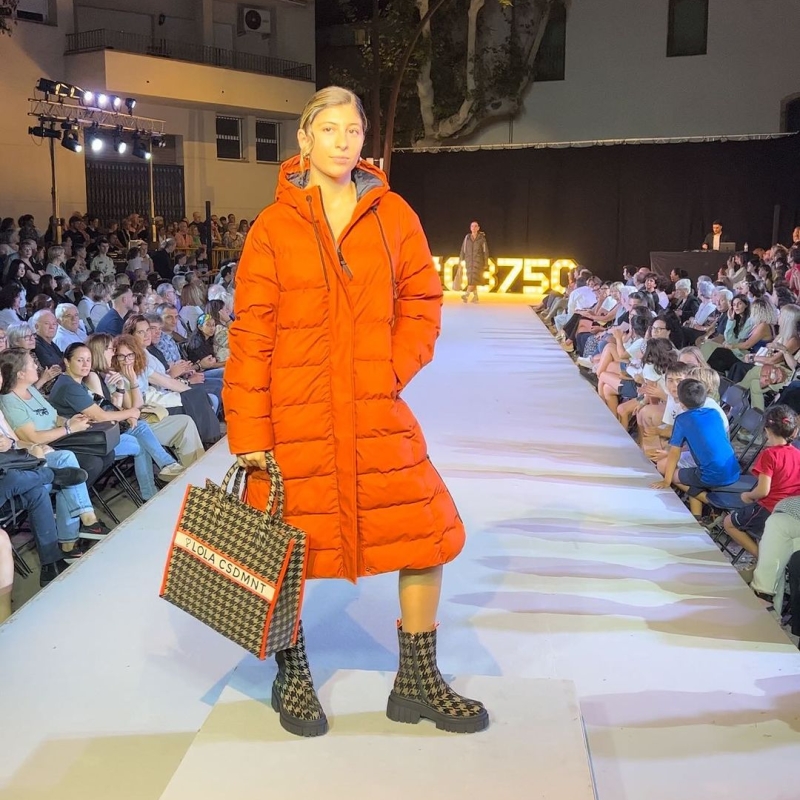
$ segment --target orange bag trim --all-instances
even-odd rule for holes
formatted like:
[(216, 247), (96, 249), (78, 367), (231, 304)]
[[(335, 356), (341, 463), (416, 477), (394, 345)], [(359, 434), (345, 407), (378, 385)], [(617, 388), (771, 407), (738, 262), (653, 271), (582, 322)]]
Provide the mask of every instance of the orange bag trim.
[[(175, 544), (176, 538), (179, 532), (179, 523), (178, 523), (172, 538), (169, 549), (159, 594), (160, 597), (164, 597), (168, 581), (171, 563), (171, 557)], [(190, 484), (186, 488), (178, 516), (179, 522), (183, 517), (186, 504), (188, 500), (189, 492), (193, 488)]]
[[(271, 602), (268, 609), (259, 657), (263, 661), (266, 657), (266, 650), (269, 630), (271, 625), (273, 615), (277, 602)], [(282, 586), (290, 561), (290, 558), (296, 543), (293, 538), (289, 544), (281, 570), (278, 576), (276, 586)], [(299, 615), (297, 625), (299, 625)]]

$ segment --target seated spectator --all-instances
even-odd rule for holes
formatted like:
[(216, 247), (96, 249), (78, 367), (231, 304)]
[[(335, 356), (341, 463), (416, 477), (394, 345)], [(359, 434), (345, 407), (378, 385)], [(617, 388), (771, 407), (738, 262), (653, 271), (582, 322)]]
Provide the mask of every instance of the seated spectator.
[(218, 360), (214, 348), (214, 343), (216, 328), (216, 322), (211, 314), (203, 313), (197, 318), (197, 330), (190, 338), (187, 344), (187, 354), (190, 360), (200, 366), (204, 370), (223, 368), (225, 363)]
[(178, 223), (178, 228), (175, 237), (175, 244), (177, 248), (191, 248), (195, 246), (193, 238), (188, 229), (187, 221), (182, 221)]
[(70, 303), (60, 303), (55, 310), (55, 315), (58, 322), (58, 328), (53, 341), (60, 351), (65, 352), (69, 345), (75, 343), (86, 343), (87, 333), (81, 321), (77, 306)]
[[(800, 497), (795, 496), (779, 500), (766, 520), (763, 533), (758, 550), (758, 559), (752, 576), (751, 587), (755, 592), (763, 596), (773, 597), (774, 606), (778, 609), (782, 609), (785, 586), (785, 575), (787, 567), (796, 552), (800, 551)], [(793, 631), (796, 635), (800, 617), (797, 617)]]
[(763, 299), (755, 301), (751, 304), (745, 295), (737, 295), (732, 301), (726, 324), (723, 344), (707, 340), (701, 347), (701, 351), (711, 367), (723, 375), (749, 352), (756, 351), (771, 341), (773, 337), (773, 325), (775, 321), (775, 310), (769, 302)]
[(228, 340), (229, 326), (232, 320), (231, 309), (229, 305), (223, 300), (209, 300), (206, 306), (206, 313), (211, 315), (216, 324), (213, 344), (214, 354), (217, 361), (223, 363), (228, 360), (230, 353)]
[(93, 331), (109, 310), (108, 300), (109, 296), (107, 288), (101, 280), (89, 279), (82, 284), (83, 297), (78, 304), (79, 316), (88, 332)]
[[(645, 337), (649, 327), (648, 317), (641, 315), (636, 315), (631, 319), (630, 330), (626, 332), (619, 328), (612, 328), (613, 341), (605, 348), (597, 365), (598, 393), (612, 412), (616, 414), (619, 403), (620, 384), (623, 379), (633, 380), (634, 370), (641, 369), (641, 362), (647, 342)], [(662, 326), (665, 332), (667, 326)]]
[(239, 250), (243, 249), (245, 236), (241, 233), (237, 231), (235, 222), (229, 222), (226, 227), (226, 231), (223, 236), (222, 241), (222, 246), (225, 248), (235, 250)]
[(798, 364), (800, 359), (800, 306), (791, 304), (783, 307), (779, 313), (778, 334), (772, 341), (756, 353), (748, 353), (728, 370), (728, 377), (750, 392), (750, 405), (762, 411), (765, 407), (765, 391), (778, 392), (787, 384)]
[(54, 300), (50, 295), (44, 294), (38, 294), (33, 297), (30, 310), (32, 314), (42, 311), (54, 312), (55, 304)]
[(52, 245), (47, 252), (47, 260), (46, 273), (54, 278), (61, 277), (66, 278), (69, 276), (64, 268), (66, 260), (65, 250), (63, 246), (57, 245)]
[(742, 493), (740, 497), (743, 506), (726, 515), (723, 523), (726, 533), (738, 544), (753, 555), (758, 555), (759, 550), (757, 542), (763, 534), (766, 521), (780, 500), (800, 495), (800, 451), (791, 444), (797, 434), (798, 417), (787, 405), (776, 405), (767, 410), (764, 420), (764, 428), (766, 436), (766, 446), (759, 454), (751, 469), (752, 474), (758, 477), (758, 482), (752, 490)]
[(145, 400), (165, 406), (173, 413), (186, 413), (194, 420), (204, 444), (213, 444), (221, 438), (219, 422), (216, 416), (220, 403), (219, 398), (205, 386), (190, 385), (189, 380), (185, 378), (176, 379), (169, 376), (166, 368), (158, 358), (148, 350), (152, 344), (150, 324), (144, 316), (137, 315), (126, 321), (126, 335), (132, 335), (144, 351), (147, 365), (147, 374), (146, 379), (150, 388), (145, 390)]
[(714, 299), (717, 290), (711, 282), (704, 281), (698, 282), (697, 293), (700, 304), (694, 316), (683, 325), (683, 341), (688, 344), (694, 344), (697, 339), (708, 334), (710, 325), (715, 323), (719, 315)]
[(682, 278), (675, 282), (675, 289), (673, 299), (674, 310), (679, 317), (682, 325), (686, 325), (695, 316), (700, 306), (700, 301), (697, 296), (692, 293), (691, 288), (691, 281), (687, 278)]
[(201, 282), (195, 282), (185, 285), (181, 291), (181, 308), (179, 312), (179, 317), (182, 321), (190, 335), (197, 330), (197, 319), (203, 313), (203, 309), (207, 300), (207, 295), (205, 287)]
[(14, 324), (17, 324), (23, 321), (19, 315), (19, 311), (23, 308), (22, 302), (23, 294), (23, 290), (21, 285), (17, 283), (11, 283), (4, 286), (0, 290), (0, 328), (5, 329)]
[[(136, 408), (121, 409), (114, 406), (111, 393), (108, 388), (92, 370), (92, 356), (87, 344), (77, 343), (69, 346), (65, 354), (66, 371), (56, 382), (50, 396), (51, 403), (62, 416), (82, 414), (93, 422), (118, 422), (125, 425), (125, 429), (120, 435), (120, 442), (114, 451), (117, 459), (133, 455), (136, 477), (142, 497), (145, 501), (154, 497), (157, 491), (154, 480), (153, 465), (158, 465), (160, 478), (168, 480), (180, 474), (182, 469), (163, 448), (146, 422), (140, 419), (141, 411)], [(122, 377), (118, 376), (116, 392), (120, 397), (124, 394)], [(92, 384), (101, 391), (93, 394), (89, 386), (89, 375), (93, 376)]]
[[(617, 414), (623, 427), (628, 428), (632, 416), (641, 410), (642, 406), (647, 405), (653, 407), (642, 415), (649, 423), (661, 418), (667, 396), (666, 385), (666, 374), (669, 367), (677, 361), (677, 352), (670, 341), (662, 336), (654, 336), (647, 343), (642, 360), (642, 372), (633, 379), (639, 384), (638, 395), (618, 406)], [(656, 327), (658, 320), (653, 325), (653, 333), (657, 333)]]
[(108, 254), (110, 247), (110, 240), (104, 237), (100, 237), (96, 242), (97, 248), (97, 253), (90, 263), (90, 269), (99, 271), (103, 277), (113, 279), (116, 274), (116, 268), (112, 259)]
[(0, 422), (5, 429), (6, 437), (10, 434), (23, 447), (47, 461), (49, 468), (82, 469), (81, 482), (62, 486), (63, 502), (56, 498), (56, 513), (60, 536), (64, 542), (81, 538), (90, 540), (103, 538), (110, 530), (97, 518), (86, 491), (113, 462), (113, 456), (104, 458), (49, 448), (50, 444), (63, 437), (88, 429), (90, 422), (81, 414), (68, 418), (59, 418), (54, 408), (35, 388), (36, 370), (30, 355), (20, 348), (0, 352), (0, 410), (3, 416)]
[(651, 460), (657, 461), (666, 455), (665, 448), (672, 433), (675, 417), (684, 410), (680, 405), (677, 396), (677, 388), (681, 381), (687, 378), (692, 370), (691, 365), (678, 361), (668, 364), (665, 375), (665, 388), (667, 396), (665, 404), (645, 404), (637, 413), (637, 427), (640, 447)]
[(106, 313), (95, 327), (95, 332), (100, 333), (107, 333), (113, 336), (121, 335), (123, 329), (125, 320), (132, 311), (134, 303), (134, 295), (129, 286), (124, 285), (120, 285), (113, 290), (112, 297), (112, 308)]
[[(678, 400), (686, 410), (676, 416), (667, 456), (659, 460), (657, 466), (664, 479), (653, 484), (651, 488), (664, 489), (673, 485), (690, 495), (689, 508), (698, 520), (702, 515), (702, 504), (707, 501), (706, 491), (727, 486), (738, 481), (740, 474), (738, 463), (722, 422), (715, 410), (704, 407), (707, 397), (706, 389), (700, 381), (690, 378), (682, 380), (678, 386)], [(698, 467), (678, 468), (683, 446), (687, 445)]]
[(35, 352), (38, 362), (44, 367), (57, 365), (63, 369), (63, 351), (56, 345), (54, 340), (58, 329), (58, 321), (54, 313), (48, 310), (37, 311), (29, 321), (35, 332)]
[(6, 332), (8, 348), (21, 348), (27, 351), (31, 356), (37, 369), (38, 378), (34, 385), (42, 394), (47, 395), (55, 380), (62, 373), (62, 366), (57, 364), (51, 365), (45, 368), (41, 363), (35, 353), (36, 339), (35, 332), (31, 324), (25, 322), (10, 326)]
[(124, 380), (123, 408), (138, 408), (150, 416), (157, 416), (159, 419), (149, 422), (159, 442), (174, 449), (182, 465), (187, 468), (203, 455), (204, 448), (195, 423), (187, 414), (158, 414), (159, 409), (170, 410), (152, 400), (145, 402), (149, 388), (147, 355), (134, 336), (122, 335), (114, 339), (112, 345), (114, 351), (111, 361), (107, 360), (108, 346), (102, 354), (99, 350), (101, 343), (111, 338), (101, 334), (91, 337), (90, 341), (93, 357), (93, 367), (107, 382), (113, 379), (115, 373), (121, 375)]

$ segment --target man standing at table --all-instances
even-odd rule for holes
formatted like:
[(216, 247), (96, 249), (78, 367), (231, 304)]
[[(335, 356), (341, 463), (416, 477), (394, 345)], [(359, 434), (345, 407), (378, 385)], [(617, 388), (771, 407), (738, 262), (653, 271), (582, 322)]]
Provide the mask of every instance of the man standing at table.
[(702, 250), (710, 250), (719, 251), (721, 242), (728, 242), (732, 241), (723, 233), (723, 227), (721, 222), (717, 220), (712, 223), (712, 232), (707, 234), (702, 245)]

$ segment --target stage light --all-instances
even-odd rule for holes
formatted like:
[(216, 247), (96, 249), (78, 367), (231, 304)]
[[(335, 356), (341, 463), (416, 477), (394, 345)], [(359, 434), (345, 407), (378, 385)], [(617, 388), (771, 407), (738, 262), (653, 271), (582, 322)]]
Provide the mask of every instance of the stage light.
[(123, 102), (121, 98), (117, 96), (111, 96), (111, 102), (112, 108), (116, 111), (120, 110), (122, 106), (122, 102)]
[(60, 139), (61, 135), (60, 131), (56, 130), (53, 122), (48, 128), (43, 124), (44, 120), (40, 120), (40, 125), (28, 128), (28, 133), (39, 138)]
[(69, 131), (64, 133), (61, 143), (62, 147), (66, 148), (72, 152), (78, 153), (82, 152), (83, 148), (79, 141), (77, 133), (73, 131)]
[(127, 144), (122, 137), (122, 132), (121, 128), (116, 128), (113, 139), (114, 147), (115, 151), (121, 155), (125, 153), (127, 149)]
[(99, 134), (99, 127), (96, 123), (87, 132), (86, 136), (88, 145), (92, 152), (97, 153), (101, 152), (104, 146), (103, 140)]
[(161, 135), (157, 134), (153, 134), (151, 138), (151, 147), (155, 147), (162, 148), (166, 147), (166, 142), (165, 138)]
[(126, 98), (125, 104), (130, 114), (133, 115), (134, 109), (137, 102), (135, 98)]
[(132, 156), (146, 160), (150, 160), (151, 156), (150, 152), (143, 143), (140, 134), (137, 132), (133, 137), (132, 152)]
[(105, 108), (108, 103), (108, 96), (103, 93), (99, 93), (96, 98), (97, 102), (97, 106), (100, 108)]
[(87, 106), (91, 106), (95, 101), (95, 96), (94, 92), (90, 91), (84, 91), (82, 99), (83, 104)]

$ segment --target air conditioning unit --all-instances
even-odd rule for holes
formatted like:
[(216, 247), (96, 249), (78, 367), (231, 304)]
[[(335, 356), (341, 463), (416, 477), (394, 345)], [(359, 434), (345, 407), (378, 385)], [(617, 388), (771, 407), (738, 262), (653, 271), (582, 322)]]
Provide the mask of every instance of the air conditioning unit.
[(249, 7), (245, 7), (241, 8), (240, 28), (243, 33), (255, 33), (264, 36), (270, 35), (271, 31), (271, 16), (269, 10)]

